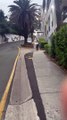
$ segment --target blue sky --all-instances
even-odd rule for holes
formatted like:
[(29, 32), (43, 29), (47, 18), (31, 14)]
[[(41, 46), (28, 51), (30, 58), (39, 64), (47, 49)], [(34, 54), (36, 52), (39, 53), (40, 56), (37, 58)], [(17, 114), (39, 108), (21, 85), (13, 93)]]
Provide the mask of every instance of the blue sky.
[[(5, 13), (7, 16), (9, 14), (8, 11), (9, 10), (8, 5), (12, 4), (14, 0), (0, 0), (0, 9), (2, 9)], [(41, 5), (42, 4), (42, 0), (31, 0), (32, 2), (37, 3)]]

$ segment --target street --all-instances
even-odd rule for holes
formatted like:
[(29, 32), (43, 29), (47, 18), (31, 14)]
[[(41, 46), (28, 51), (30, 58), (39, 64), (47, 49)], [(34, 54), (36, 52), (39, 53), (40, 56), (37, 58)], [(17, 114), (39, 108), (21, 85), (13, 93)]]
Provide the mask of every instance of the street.
[(22, 42), (23, 41), (19, 42), (9, 43), (1, 45), (0, 46), (0, 102), (3, 95), (5, 89), (10, 76), (13, 66), (14, 62), (18, 52), (18, 47), (20, 47), (20, 45)]

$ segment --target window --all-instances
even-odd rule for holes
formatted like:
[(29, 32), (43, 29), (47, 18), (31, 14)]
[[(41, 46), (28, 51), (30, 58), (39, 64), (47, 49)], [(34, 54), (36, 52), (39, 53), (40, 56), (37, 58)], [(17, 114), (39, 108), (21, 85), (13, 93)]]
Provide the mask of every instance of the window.
[(50, 25), (49, 27), (49, 32), (50, 30)]
[(47, 11), (49, 8), (51, 0), (47, 0)]
[(53, 20), (52, 22), (52, 28), (53, 26)]
[(51, 9), (51, 25), (53, 28), (53, 11)]
[(62, 15), (63, 21), (67, 16), (67, 7), (64, 7), (62, 11)]
[(48, 28), (50, 32), (50, 15), (48, 18)]

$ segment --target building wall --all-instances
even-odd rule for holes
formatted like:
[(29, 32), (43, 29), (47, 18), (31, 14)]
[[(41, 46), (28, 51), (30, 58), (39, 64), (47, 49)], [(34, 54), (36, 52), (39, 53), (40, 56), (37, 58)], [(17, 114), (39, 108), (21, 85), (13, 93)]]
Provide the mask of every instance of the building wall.
[[(49, 5), (48, 6), (49, 8), (46, 7), (44, 12), (45, 12), (44, 26), (45, 37), (47, 41), (48, 40), (49, 40), (53, 32), (56, 30), (57, 26), (56, 12), (55, 4), (55, 0), (51, 0)], [(47, 2), (46, 5), (47, 7)]]
[(64, 19), (67, 19), (67, 0), (62, 0), (61, 8), (62, 10), (62, 15), (61, 13), (62, 17), (62, 22), (66, 20)]
[(41, 27), (42, 37), (45, 37), (45, 26), (44, 28), (45, 22), (44, 24), (45, 18), (45, 11), (44, 13), (42, 7), (41, 9)]
[(45, 0), (46, 5), (45, 3), (45, 9), (43, 13), (42, 14), (42, 30), (44, 30), (45, 38), (46, 40), (50, 41), (50, 39), (53, 33), (60, 28), (60, 27), (63, 23), (64, 19), (66, 19), (67, 17), (67, 0)]
[(62, 0), (62, 4), (63, 8), (65, 5), (67, 8), (67, 0)]
[(0, 44), (4, 43), (4, 39), (0, 34)]

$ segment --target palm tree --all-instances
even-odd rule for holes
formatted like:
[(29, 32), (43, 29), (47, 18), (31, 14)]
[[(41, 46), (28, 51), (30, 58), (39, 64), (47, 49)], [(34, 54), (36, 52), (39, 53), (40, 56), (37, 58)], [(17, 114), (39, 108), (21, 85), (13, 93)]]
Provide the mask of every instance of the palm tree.
[(27, 43), (27, 39), (30, 32), (32, 34), (34, 30), (34, 23), (36, 22), (38, 15), (38, 13), (37, 4), (35, 4), (33, 3), (32, 5), (30, 0), (16, 0), (15, 2), (14, 0), (14, 5), (10, 5), (10, 7), (9, 5), (11, 13), (10, 20), (11, 21), (13, 21), (11, 22), (15, 24), (19, 27), (17, 28), (20, 28), (22, 32), (22, 36), (23, 35), (25, 39), (25, 43)]

